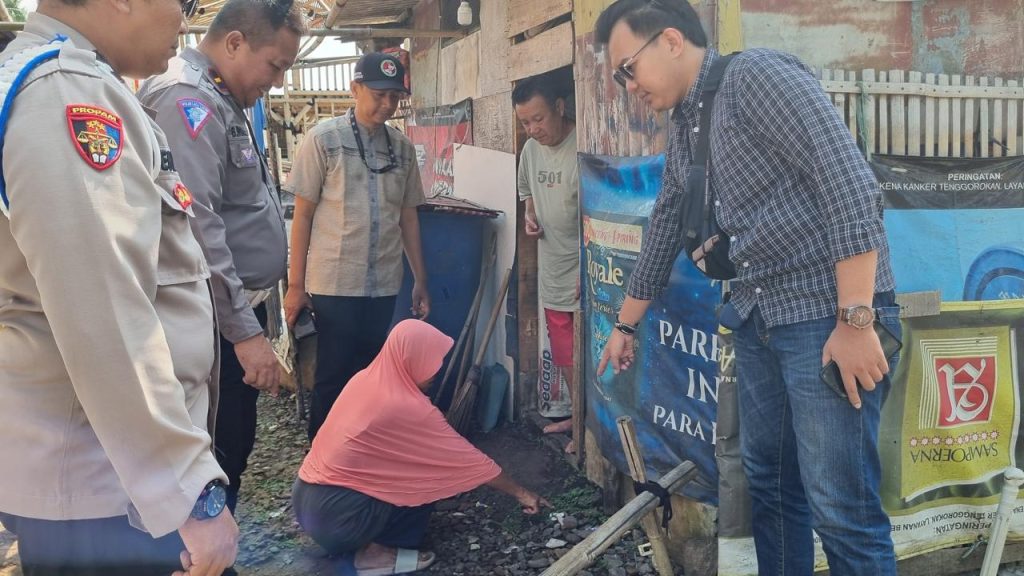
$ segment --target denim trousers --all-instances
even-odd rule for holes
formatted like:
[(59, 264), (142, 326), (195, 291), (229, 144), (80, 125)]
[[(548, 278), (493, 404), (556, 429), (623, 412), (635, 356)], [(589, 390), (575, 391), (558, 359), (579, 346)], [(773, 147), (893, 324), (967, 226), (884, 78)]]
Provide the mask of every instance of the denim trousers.
[[(889, 518), (883, 510), (879, 494), (881, 471), (877, 447), (881, 408), (891, 386), (888, 375), (870, 392), (861, 389), (862, 408), (858, 411), (820, 380), (822, 348), (836, 325), (835, 316), (769, 328), (756, 307), (734, 336), (739, 396), (740, 434), (743, 462), (752, 500), (753, 531), (760, 576), (811, 576), (814, 565), (813, 529), (820, 536), (832, 576), (895, 576), (896, 570)], [(885, 303), (876, 298), (880, 321), (899, 338), (901, 334), (898, 313), (889, 293)], [(895, 367), (898, 355), (890, 359), (890, 374)]]

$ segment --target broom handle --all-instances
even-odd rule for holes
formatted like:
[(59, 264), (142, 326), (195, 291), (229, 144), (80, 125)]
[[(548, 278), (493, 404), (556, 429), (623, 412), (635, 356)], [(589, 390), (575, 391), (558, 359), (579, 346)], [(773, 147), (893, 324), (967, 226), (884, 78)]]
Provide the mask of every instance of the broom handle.
[(474, 366), (480, 366), (488, 346), (491, 335), (495, 326), (508, 290), (509, 283), (512, 270), (508, 268), (504, 275), (503, 281), (482, 340), (481, 345), (474, 360)]

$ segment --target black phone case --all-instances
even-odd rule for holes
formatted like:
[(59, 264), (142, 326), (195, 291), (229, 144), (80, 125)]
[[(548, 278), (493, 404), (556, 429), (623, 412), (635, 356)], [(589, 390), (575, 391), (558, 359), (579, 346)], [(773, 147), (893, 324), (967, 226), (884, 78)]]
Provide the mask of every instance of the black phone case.
[(317, 332), (314, 319), (311, 311), (307, 307), (300, 312), (293, 330), (293, 334), (295, 338), (300, 340), (316, 334)]
[[(876, 320), (873, 324), (873, 328), (878, 336), (884, 352), (887, 361), (902, 349), (902, 342), (886, 327), (880, 321)], [(833, 360), (821, 368), (820, 379), (839, 396), (842, 398), (847, 398), (847, 396), (838, 365)]]

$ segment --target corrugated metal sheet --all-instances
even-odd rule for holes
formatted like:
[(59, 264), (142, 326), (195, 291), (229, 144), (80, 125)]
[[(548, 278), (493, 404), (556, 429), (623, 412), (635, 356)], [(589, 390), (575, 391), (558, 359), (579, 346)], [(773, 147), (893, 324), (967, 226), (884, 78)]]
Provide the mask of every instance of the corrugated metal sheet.
[(989, 75), (1018, 77), (1024, 68), (1024, 0), (932, 0), (909, 2), (881, 2), (870, 0), (742, 0), (743, 36), (747, 47), (771, 47), (794, 53), (815, 67), (858, 69), (862, 68), (915, 70), (927, 73)]

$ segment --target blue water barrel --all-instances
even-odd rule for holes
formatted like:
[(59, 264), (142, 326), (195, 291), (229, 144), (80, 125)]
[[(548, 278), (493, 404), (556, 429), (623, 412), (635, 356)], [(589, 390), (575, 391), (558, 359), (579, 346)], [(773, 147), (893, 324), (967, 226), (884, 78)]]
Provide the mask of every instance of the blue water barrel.
[[(486, 218), (474, 215), (433, 212), (419, 212), (423, 256), (427, 271), (432, 310), (427, 321), (457, 341), (468, 314), (477, 290), (481, 266), (484, 222)], [(410, 312), (413, 275), (405, 259), (403, 284), (396, 303), (393, 324), (413, 316)], [(444, 398), (439, 399), (438, 405), (445, 408), (450, 402), (450, 395), (455, 383), (450, 381)], [(447, 367), (447, 358), (441, 370), (441, 376)], [(440, 385), (439, 381), (434, 383), (435, 388)]]

